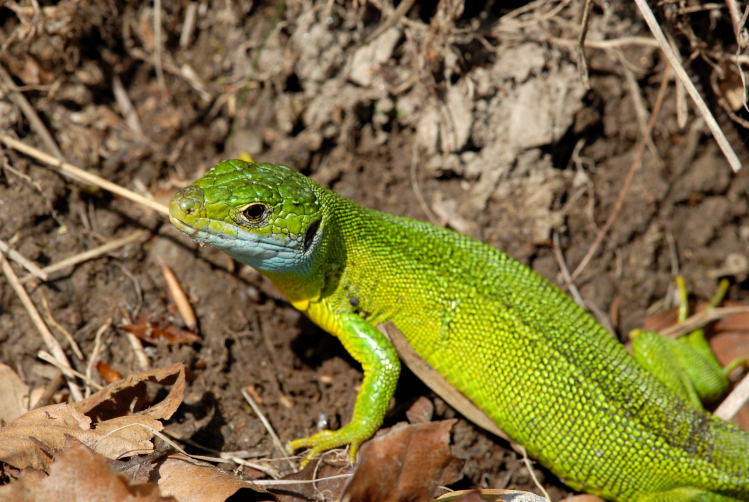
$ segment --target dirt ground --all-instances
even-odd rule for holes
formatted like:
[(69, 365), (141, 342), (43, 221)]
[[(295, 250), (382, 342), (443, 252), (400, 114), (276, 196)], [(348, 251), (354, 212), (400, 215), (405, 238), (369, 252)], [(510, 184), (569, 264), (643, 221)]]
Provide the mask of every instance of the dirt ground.
[[(728, 298), (744, 301), (749, 294), (749, 169), (734, 174), (690, 102), (683, 100), (633, 3), (618, 2), (594, 5), (587, 35), (588, 89), (581, 75), (575, 43), (580, 32), (581, 2), (402, 2), (400, 12), (384, 1), (296, 0), (273, 2), (190, 1), (162, 2), (157, 18), (153, 2), (63, 0), (59, 2), (8, 2), (0, 11), (0, 131), (53, 154), (41, 131), (45, 127), (67, 161), (163, 202), (218, 161), (247, 153), (257, 160), (288, 164), (363, 205), (451, 227), (497, 246), (557, 283), (563, 283), (555, 246), (571, 271), (580, 263), (617, 204), (665, 76), (665, 95), (624, 204), (597, 252), (574, 281), (583, 300), (622, 339), (650, 313), (673, 306), (673, 275), (684, 274), (695, 298), (708, 299), (722, 276), (732, 280)], [(240, 390), (248, 385), (283, 441), (314, 432), (320, 423), (337, 429), (350, 415), (361, 370), (334, 339), (303, 318), (257, 273), (214, 250), (195, 246), (161, 216), (128, 200), (72, 180), (11, 149), (0, 149), (0, 240), (41, 267), (141, 230), (143, 237), (106, 255), (57, 272), (49, 282), (26, 281), (29, 292), (80, 345), (84, 359), (68, 356), (82, 373), (94, 357), (124, 374), (141, 369), (121, 326), (144, 317), (183, 327), (168, 299), (159, 263), (169, 264), (190, 296), (200, 324), (200, 344), (147, 344), (146, 354), (152, 367), (183, 361), (191, 371), (187, 399), (170, 426), (191, 451), (241, 451), (258, 458), (271, 456), (272, 446), (265, 429), (241, 398)], [(461, 420), (453, 432), (454, 450), (467, 460), (459, 487), (509, 487), (536, 490), (521, 459), (503, 443)], [(14, 367), (29, 385), (45, 387), (56, 371), (35, 356), (44, 346), (21, 303), (5, 281), (0, 281), (0, 360)], [(419, 395), (435, 400), (437, 418), (457, 415), (409, 374), (404, 376), (387, 424), (404, 420), (404, 412)], [(696, 10), (688, 15), (696, 26), (711, 18), (722, 35), (703, 39), (705, 53), (735, 52), (724, 11)], [(554, 500), (570, 492), (550, 472), (534, 468)], [(17, 87), (41, 122), (35, 125), (10, 89)], [(680, 124), (680, 103), (686, 103), (686, 121)]]

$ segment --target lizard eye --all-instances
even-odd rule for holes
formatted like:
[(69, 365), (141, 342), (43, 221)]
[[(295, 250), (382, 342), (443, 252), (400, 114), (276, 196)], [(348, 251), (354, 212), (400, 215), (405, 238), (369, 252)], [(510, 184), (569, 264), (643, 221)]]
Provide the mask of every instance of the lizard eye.
[(244, 217), (251, 223), (257, 223), (261, 221), (267, 210), (267, 206), (262, 203), (251, 203), (244, 208), (241, 212)]

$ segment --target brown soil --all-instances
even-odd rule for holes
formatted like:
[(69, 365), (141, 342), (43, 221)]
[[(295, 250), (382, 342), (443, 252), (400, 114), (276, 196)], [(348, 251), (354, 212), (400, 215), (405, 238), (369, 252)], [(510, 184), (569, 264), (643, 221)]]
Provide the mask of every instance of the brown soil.
[[(154, 30), (153, 2), (63, 0), (35, 11), (30, 2), (0, 8), (0, 61), (47, 128), (67, 160), (122, 185), (164, 201), (219, 160), (249, 153), (254, 159), (290, 165), (366, 206), (450, 226), (497, 246), (558, 283), (562, 281), (551, 238), (556, 235), (571, 270), (580, 262), (614, 207), (639, 144), (647, 116), (653, 109), (666, 64), (655, 46), (637, 41), (614, 48), (587, 48), (590, 89), (585, 89), (575, 60), (581, 2), (517, 2), (520, 11), (505, 10), (492, 1), (462, 10), (451, 1), (418, 3), (391, 24), (392, 8), (372, 2), (162, 2), (160, 34)], [(182, 325), (167, 298), (158, 262), (169, 263), (193, 300), (203, 339), (198, 345), (148, 345), (147, 352), (153, 367), (183, 361), (192, 371), (187, 397), (172, 431), (206, 448), (269, 456), (273, 447), (259, 420), (246, 407), (239, 391), (249, 385), (283, 441), (314, 432), (320, 422), (338, 428), (351, 412), (360, 370), (336, 341), (301, 316), (261, 276), (212, 249), (198, 248), (161, 217), (127, 200), (74, 182), (14, 151), (4, 149), (0, 174), (1, 240), (42, 267), (138, 230), (148, 230), (148, 238), (64, 271), (48, 282), (26, 284), (37, 305), (46, 297), (52, 314), (90, 358), (98, 328), (110, 321), (98, 358), (125, 374), (139, 367), (120, 325), (142, 314)], [(685, 127), (678, 126), (676, 86), (670, 82), (647, 148), (620, 213), (599, 250), (575, 282), (585, 302), (622, 336), (640, 324), (648, 311), (671, 305), (674, 271), (684, 274), (695, 296), (710, 297), (720, 276), (733, 279), (730, 298), (747, 297), (749, 170), (734, 175), (690, 103)], [(455, 451), (468, 459), (460, 486), (535, 488), (521, 460), (502, 443), (461, 420), (454, 431)], [(45, 386), (55, 371), (35, 357), (44, 344), (6, 281), (0, 282), (0, 360), (13, 366), (33, 386)], [(649, 35), (633, 5), (594, 9), (587, 38), (592, 41)], [(49, 151), (4, 83), (0, 88), (0, 131)], [(388, 424), (403, 420), (406, 407), (419, 395), (434, 396), (411, 375), (404, 375)], [(536, 469), (555, 499), (569, 492), (551, 473)], [(435, 398), (438, 417), (453, 417), (455, 412)], [(187, 21), (191, 8), (196, 16), (191, 30)], [(88, 362), (71, 359), (82, 372)]]

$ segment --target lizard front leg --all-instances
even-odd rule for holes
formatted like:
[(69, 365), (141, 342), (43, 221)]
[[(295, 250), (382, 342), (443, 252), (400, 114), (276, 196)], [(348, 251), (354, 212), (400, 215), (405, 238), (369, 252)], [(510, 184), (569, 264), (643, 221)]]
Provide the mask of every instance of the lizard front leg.
[(356, 400), (352, 417), (349, 423), (336, 431), (324, 430), (311, 436), (294, 440), (288, 444), (288, 450), (292, 452), (301, 448), (310, 448), (301, 466), (303, 466), (323, 451), (350, 444), (349, 455), (354, 462), (359, 446), (381, 426), (391, 398), (393, 397), (400, 371), (400, 364), (397, 353), (386, 336), (356, 314), (349, 313), (325, 323), (323, 327), (339, 338), (347, 351), (362, 367), (364, 375)]

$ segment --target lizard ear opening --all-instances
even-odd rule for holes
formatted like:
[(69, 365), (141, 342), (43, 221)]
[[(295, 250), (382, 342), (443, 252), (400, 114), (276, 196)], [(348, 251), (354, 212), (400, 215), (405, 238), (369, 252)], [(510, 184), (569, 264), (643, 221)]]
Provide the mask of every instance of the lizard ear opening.
[(310, 224), (305, 234), (303, 246), (304, 246), (304, 253), (308, 252), (314, 241), (315, 235), (316, 235), (320, 225), (320, 219)]

